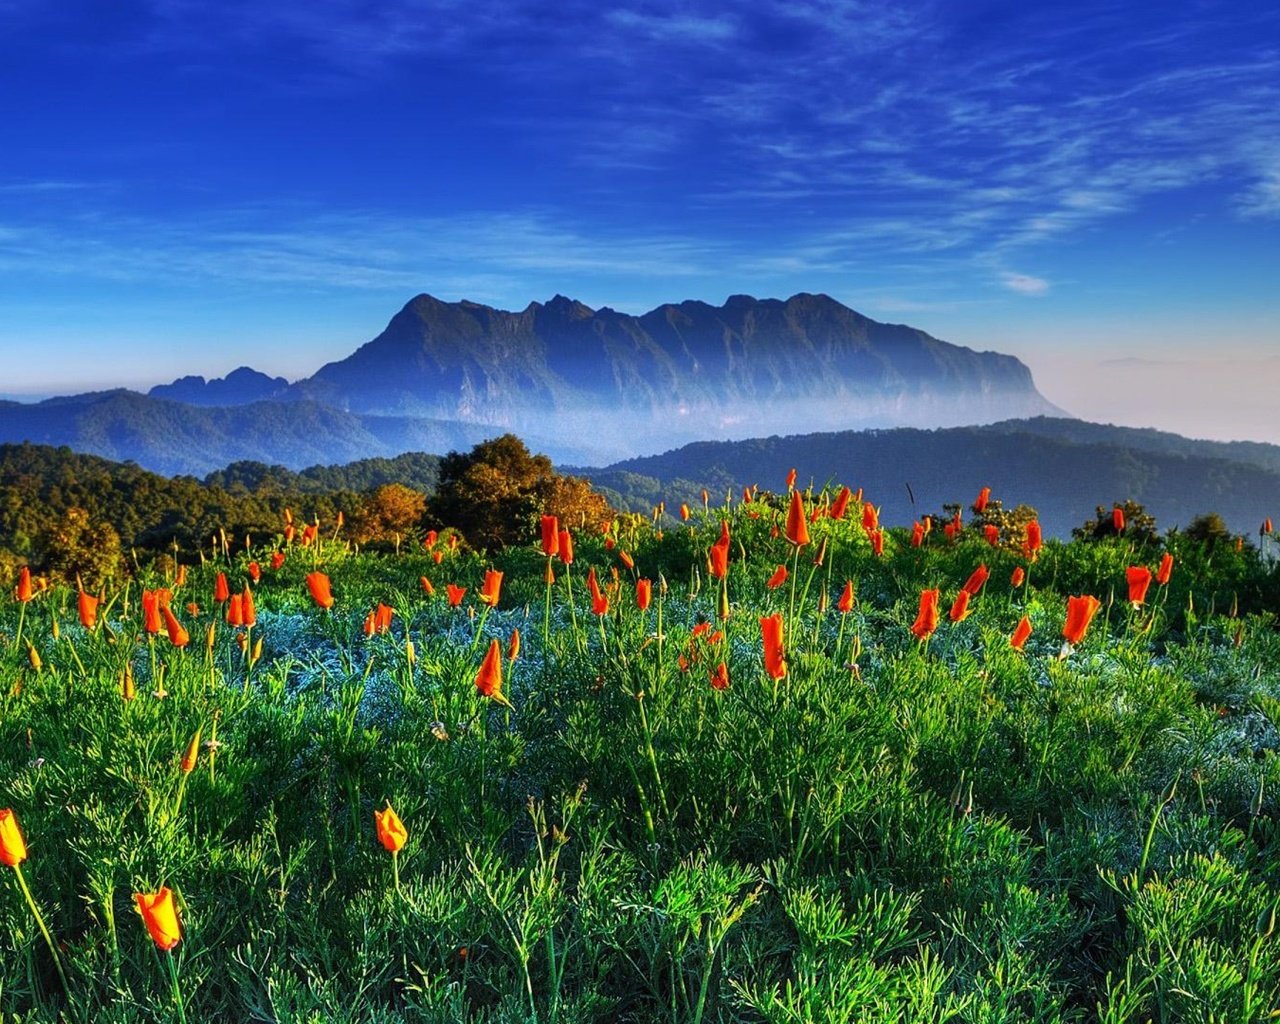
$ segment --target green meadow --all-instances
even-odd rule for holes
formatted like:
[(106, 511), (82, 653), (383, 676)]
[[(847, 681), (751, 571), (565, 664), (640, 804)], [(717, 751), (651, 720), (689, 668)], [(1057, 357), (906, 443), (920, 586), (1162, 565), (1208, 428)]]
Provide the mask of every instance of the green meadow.
[[(526, 1022), (1248, 1022), (1279, 1016), (1280, 581), (1275, 540), (1110, 529), (1028, 550), (1024, 524), (986, 531), (983, 512), (934, 523), (914, 544), (910, 525), (880, 528), (858, 502), (833, 519), (839, 488), (800, 495), (781, 489), (691, 509), (570, 524), (572, 563), (532, 518), (524, 543), (489, 552), (418, 534), (385, 551), (359, 551), (330, 520), (306, 542), (224, 540), (185, 562), (159, 561), (88, 595), (102, 599), (85, 625), (76, 586), (8, 581), (0, 601), (0, 809), (0, 1021)], [(134, 896), (172, 892), (178, 942), (155, 942)], [(1075, 643), (1063, 637), (1071, 597), (1099, 602)], [(1128, 569), (1157, 570), (1172, 567), (1133, 602)], [(404, 827), (400, 848), (375, 822), (390, 807)], [(988, 571), (953, 622), (957, 595), (981, 565)], [(922, 591), (939, 591), (937, 628), (921, 618)], [(1024, 615), (1032, 630), (1020, 651), (1010, 641)], [(215, 600), (220, 573), (234, 598)]]

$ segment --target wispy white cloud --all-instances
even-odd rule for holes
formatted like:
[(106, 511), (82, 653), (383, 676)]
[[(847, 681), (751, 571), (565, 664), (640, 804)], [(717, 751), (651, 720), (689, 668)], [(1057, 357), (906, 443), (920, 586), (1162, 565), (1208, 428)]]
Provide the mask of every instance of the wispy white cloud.
[(1000, 275), (1001, 284), (1009, 290), (1022, 295), (1031, 296), (1041, 296), (1047, 294), (1050, 287), (1049, 282), (1041, 278), (1030, 275), (1012, 272), (1006, 272)]
[(289, 226), (261, 229), (262, 210), (240, 209), (184, 221), (132, 218), (17, 227), (0, 225), (0, 271), (172, 285), (219, 281), (257, 287), (278, 285), (373, 290), (400, 294), (429, 289), (480, 299), (523, 290), (520, 282), (581, 277), (681, 279), (710, 273), (728, 253), (720, 244), (655, 233), (589, 235), (558, 225), (554, 217), (541, 213), (508, 213), (408, 219), (377, 213), (295, 215)]
[(39, 180), (37, 181), (20, 181), (6, 182), (0, 181), (0, 194), (13, 195), (52, 193), (61, 192), (76, 192), (100, 189), (111, 187), (103, 183), (59, 180)]
[(1261, 169), (1257, 180), (1239, 197), (1238, 208), (1242, 215), (1252, 218), (1273, 218), (1280, 217), (1280, 154), (1276, 154), (1272, 167)]
[(701, 16), (671, 12), (657, 14), (625, 8), (605, 12), (606, 21), (628, 32), (638, 32), (660, 42), (693, 43), (719, 43), (733, 39), (738, 33), (737, 21), (729, 16)]

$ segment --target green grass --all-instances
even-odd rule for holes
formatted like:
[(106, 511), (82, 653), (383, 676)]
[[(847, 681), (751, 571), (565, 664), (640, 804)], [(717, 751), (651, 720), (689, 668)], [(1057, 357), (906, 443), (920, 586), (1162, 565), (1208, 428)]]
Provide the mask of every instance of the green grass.
[[(773, 531), (784, 505), (764, 503), (696, 514), (691, 526), (623, 521), (608, 551), (600, 536), (579, 532), (570, 594), (559, 562), (544, 643), (545, 561), (533, 546), (497, 557), (351, 554), (340, 539), (290, 557), (255, 589), (262, 657), (252, 666), (225, 623), (205, 648), (216, 570), (240, 587), (250, 558), (267, 563), (271, 548), (192, 568), (172, 604), (193, 637), (184, 652), (141, 634), (140, 580), (119, 591), (94, 632), (77, 624), (74, 592), (56, 588), (0, 609), (0, 806), (15, 810), (30, 851), (22, 870), (59, 951), (67, 992), (11, 869), (0, 867), (0, 1020), (177, 1021), (168, 962), (151, 944), (131, 894), (167, 885), (177, 892), (184, 936), (172, 955), (188, 1021), (903, 1021), (1026, 1022), (1263, 1021), (1280, 1005), (1280, 936), (1276, 935), (1280, 637), (1275, 628), (1277, 570), (1254, 549), (1206, 551), (1173, 535), (1174, 579), (1134, 612), (1125, 601), (1124, 567), (1158, 562), (1160, 551), (1123, 541), (1045, 545), (1023, 590), (1008, 585), (1020, 557), (967, 532), (948, 545), (937, 530), (920, 550), (894, 529), (877, 559), (857, 522), (819, 520), (799, 557)], [(510, 710), (478, 694), (473, 680), (489, 641), (520, 629), (522, 655), (504, 670)], [(704, 558), (724, 515), (731, 515), (730, 618), (723, 622)], [(1066, 596), (1086, 592), (1104, 602), (1084, 642), (1061, 657)], [(764, 674), (759, 617), (779, 611), (786, 620), (786, 678)], [(397, 866), (376, 839), (372, 813), (390, 801), (410, 832)], [(942, 588), (943, 623), (925, 645), (909, 632), (923, 587)], [(952, 598), (980, 561), (992, 572), (965, 622), (946, 621)], [(336, 605), (328, 614), (313, 607), (302, 580), (317, 564), (332, 576)], [(606, 617), (593, 616), (584, 577), (593, 564), (604, 585), (620, 572)], [(486, 566), (506, 571), (502, 601), (490, 612), (474, 601)], [(390, 634), (365, 637), (360, 626), (378, 600), (397, 610)], [(642, 614), (632, 599), (637, 575), (654, 580), (653, 606)], [(178, 764), (197, 727), (206, 742), (189, 777)], [(1024, 654), (1007, 643), (1024, 612), (1035, 628)], [(858, 605), (845, 617), (834, 609), (845, 579), (854, 579)], [(446, 582), (469, 587), (461, 609), (446, 607)], [(780, 562), (793, 571), (781, 589), (763, 585)], [(731, 687), (713, 690), (709, 672), (725, 661)], [(121, 699), (126, 668), (139, 696)]]

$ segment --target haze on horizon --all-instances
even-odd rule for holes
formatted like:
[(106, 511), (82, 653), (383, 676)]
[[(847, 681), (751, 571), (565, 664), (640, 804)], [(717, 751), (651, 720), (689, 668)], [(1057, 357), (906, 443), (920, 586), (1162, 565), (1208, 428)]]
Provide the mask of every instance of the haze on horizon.
[(1048, 399), (1081, 417), (1220, 439), (1280, 440), (1273, 397), (1280, 392), (1280, 244), (1280, 9), (1196, 5), (898, 4), (800, 2), (505, 5), (501, 17), (444, 0), (392, 0), (371, 11), (352, 0), (318, 4), (142, 0), (114, 5), (11, 0), (0, 6), (0, 111), (7, 129), (0, 188), (0, 393), (46, 394), (161, 383), (189, 373), (217, 377), (242, 364), (295, 380), (363, 345), (416, 292), (519, 309), (558, 293), (632, 313), (692, 297), (718, 305), (734, 292), (772, 298), (819, 290), (877, 320), (909, 323), (947, 341), (1022, 357)]

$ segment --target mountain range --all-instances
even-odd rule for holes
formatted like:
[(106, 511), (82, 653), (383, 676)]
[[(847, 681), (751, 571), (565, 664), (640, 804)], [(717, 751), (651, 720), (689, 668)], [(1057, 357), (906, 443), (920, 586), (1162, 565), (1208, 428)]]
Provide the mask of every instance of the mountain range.
[(239, 459), (254, 458), (298, 468), (318, 462), (392, 456), (406, 450), (465, 448), (494, 433), (511, 431), (559, 461), (600, 463), (661, 451), (690, 441), (749, 437), (767, 428), (779, 432), (905, 425), (939, 426), (1062, 413), (1037, 391), (1027, 366), (1010, 356), (952, 345), (915, 328), (873, 321), (825, 295), (799, 294), (783, 300), (734, 296), (718, 307), (695, 301), (664, 305), (638, 317), (560, 297), (512, 313), (469, 301), (447, 302), (422, 294), (409, 301), (377, 336), (347, 356), (294, 383), (243, 366), (216, 380), (191, 375), (151, 389), (146, 395), (120, 390), (61, 397), (31, 404), (0, 401), (0, 441), (43, 443), (138, 463), (159, 472), (201, 474)]

